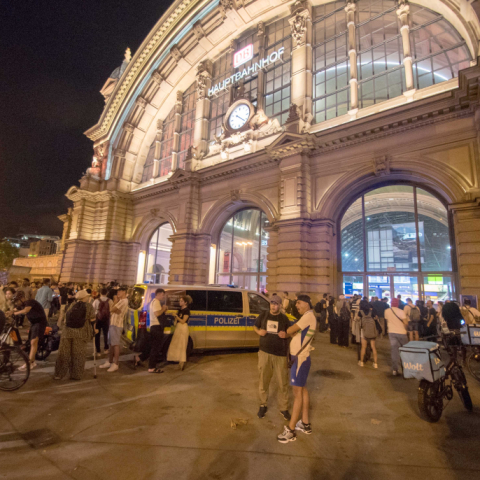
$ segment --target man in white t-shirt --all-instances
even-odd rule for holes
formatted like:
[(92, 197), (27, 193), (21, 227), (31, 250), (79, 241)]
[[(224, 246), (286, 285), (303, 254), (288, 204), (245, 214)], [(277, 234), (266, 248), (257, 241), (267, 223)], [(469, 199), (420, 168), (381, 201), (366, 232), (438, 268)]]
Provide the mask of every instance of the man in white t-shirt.
[(306, 386), (308, 376), (311, 364), (310, 354), (311, 346), (311, 342), (315, 333), (317, 321), (312, 309), (311, 298), (307, 295), (301, 294), (297, 294), (296, 308), (301, 316), (299, 320), (287, 330), (287, 334), (293, 337), (290, 344), (290, 353), (292, 358), (293, 364), (290, 371), (290, 384), (292, 385), (294, 396), (294, 404), (291, 419), (288, 426), (285, 425), (283, 433), (277, 436), (279, 443), (286, 443), (297, 440), (295, 430), (299, 430), (306, 434), (311, 434), (312, 430), (309, 421), (309, 395)]
[(117, 292), (116, 301), (110, 311), (111, 314), (110, 319), (110, 323), (108, 337), (109, 335), (109, 358), (105, 363), (100, 366), (100, 368), (108, 368), (107, 372), (116, 372), (119, 368), (119, 362), (121, 338), (122, 332), (123, 332), (124, 320), (128, 310), (128, 300), (126, 296), (126, 288), (120, 287)]
[(399, 348), (407, 343), (408, 343), (407, 328), (409, 319), (406, 312), (399, 307), (399, 298), (394, 298), (391, 302), (391, 308), (385, 310), (385, 319), (387, 323), (388, 333), (391, 346), (392, 372), (394, 376), (398, 375), (400, 368), (400, 357)]

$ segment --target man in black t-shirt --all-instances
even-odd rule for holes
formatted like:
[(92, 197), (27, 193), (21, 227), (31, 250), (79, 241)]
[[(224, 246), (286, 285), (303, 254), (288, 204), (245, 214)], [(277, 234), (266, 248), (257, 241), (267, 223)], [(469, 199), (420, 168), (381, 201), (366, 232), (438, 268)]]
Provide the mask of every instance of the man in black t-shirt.
[(257, 318), (254, 328), (255, 332), (260, 336), (259, 355), (259, 360), (258, 364), (260, 380), (259, 385), (260, 407), (258, 414), (258, 418), (263, 418), (267, 411), (268, 392), (271, 379), (274, 374), (278, 385), (278, 402), (282, 416), (287, 420), (291, 418), (288, 409), (288, 373), (287, 362), (288, 336), (286, 332), (290, 325), (288, 318), (285, 314), (281, 313), (282, 299), (277, 295), (273, 295), (270, 301), (270, 310), (261, 313)]
[[(39, 344), (43, 339), (47, 324), (47, 320), (44, 308), (40, 303), (35, 300), (31, 300), (25, 301), (23, 292), (18, 292), (14, 298), (15, 311), (7, 312), (9, 316), (14, 315), (26, 315), (31, 325), (29, 336), (31, 347), (29, 355), (30, 363), (30, 369), (36, 368), (35, 357)], [(23, 370), (26, 369), (26, 365), (19, 368)]]
[(427, 302), (427, 307), (428, 311), (426, 321), (427, 319), (427, 330), (426, 335), (429, 336), (437, 335), (437, 313), (434, 307), (433, 308), (433, 303), (430, 299)]

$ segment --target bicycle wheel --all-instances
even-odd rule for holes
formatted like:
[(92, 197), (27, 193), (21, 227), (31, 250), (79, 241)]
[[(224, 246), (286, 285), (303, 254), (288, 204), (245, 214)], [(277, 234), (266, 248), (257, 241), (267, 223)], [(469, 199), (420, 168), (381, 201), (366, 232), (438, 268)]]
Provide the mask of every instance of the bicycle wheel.
[(420, 383), (418, 393), (418, 403), (421, 416), (428, 421), (433, 423), (438, 421), (441, 417), (443, 410), (443, 398), (438, 396), (439, 385), (438, 382), (431, 383), (423, 379)]
[(0, 350), (0, 390), (9, 391), (13, 391), (22, 387), (28, 380), (30, 372), (30, 363), (28, 357), (19, 347), (13, 346), (3, 346)]
[(470, 373), (476, 380), (480, 382), (480, 353), (474, 351), (468, 356), (467, 361), (467, 366)]
[(468, 411), (472, 411), (473, 409), (473, 405), (470, 394), (469, 393), (468, 387), (465, 385), (458, 388), (457, 387), (457, 391), (464, 406)]

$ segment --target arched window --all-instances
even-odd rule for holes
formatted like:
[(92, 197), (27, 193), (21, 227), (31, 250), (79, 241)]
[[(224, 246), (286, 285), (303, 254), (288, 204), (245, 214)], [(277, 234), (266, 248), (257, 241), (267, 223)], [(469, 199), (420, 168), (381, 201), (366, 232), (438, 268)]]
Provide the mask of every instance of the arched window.
[(267, 216), (260, 210), (256, 209), (249, 209), (238, 212), (228, 220), (221, 232), (217, 249), (217, 284), (233, 284), (243, 288), (261, 291), (266, 288), (266, 273), (267, 249), (269, 236), (265, 229), (268, 224)]
[(341, 262), (345, 294), (360, 293), (366, 296), (391, 297), (401, 294), (403, 299), (410, 297), (414, 300), (425, 297), (435, 301), (453, 297), (451, 246), (448, 215), (446, 208), (436, 197), (421, 188), (403, 185), (395, 185), (376, 189), (365, 194), (354, 202), (345, 213), (341, 222)]
[(268, 66), (265, 70), (265, 114), (270, 118), (277, 118), (280, 124), (283, 125), (287, 119), (290, 105), (291, 91), (291, 29), (287, 18), (276, 21), (266, 27), (266, 36), (265, 55), (266, 57), (283, 47), (285, 50), (280, 60)]
[[(398, 16), (396, 12), (398, 5), (395, 0), (357, 0), (355, 10), (355, 47), (357, 54), (358, 88), (358, 107), (364, 108), (402, 95), (405, 91), (405, 69), (403, 65), (403, 46)], [(314, 122), (319, 123), (346, 114), (350, 108), (350, 70), (345, 6), (347, 2), (341, 0), (315, 7), (313, 11), (313, 106)], [(471, 56), (465, 42), (451, 24), (444, 19), (442, 15), (410, 2), (410, 42), (413, 59), (414, 88), (421, 89), (457, 77), (460, 70), (469, 66)]]
[(166, 284), (168, 281), (170, 258), (170, 254), (172, 246), (171, 242), (168, 238), (174, 233), (169, 223), (163, 224), (154, 231), (148, 245), (148, 250), (146, 259), (145, 278), (145, 283)]
[(174, 144), (175, 120), (175, 105), (169, 113), (165, 120), (163, 124), (163, 132), (161, 145), (160, 150), (159, 167), (158, 176), (161, 177), (167, 175), (171, 171), (172, 165), (172, 155)]

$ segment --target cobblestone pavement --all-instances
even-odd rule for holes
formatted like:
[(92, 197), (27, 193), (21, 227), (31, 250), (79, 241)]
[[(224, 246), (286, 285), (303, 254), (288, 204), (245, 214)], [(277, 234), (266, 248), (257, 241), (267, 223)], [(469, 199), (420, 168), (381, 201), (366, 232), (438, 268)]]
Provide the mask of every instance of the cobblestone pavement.
[[(133, 370), (132, 357), (125, 352), (119, 372), (114, 373), (98, 370), (98, 378), (94, 381), (90, 360), (82, 382), (52, 381), (54, 356), (32, 374), (30, 380), (20, 391), (13, 393), (0, 392), (0, 479), (176, 479), (383, 479), (480, 479), (480, 384), (467, 375), (475, 408), (473, 413), (465, 412), (456, 393), (438, 424), (430, 424), (419, 418), (416, 397), (418, 382), (390, 376), (388, 340), (380, 340), (379, 369), (357, 367), (355, 351), (330, 345), (326, 335), (317, 335), (310, 376), (312, 436), (300, 435), (296, 442), (284, 445), (275, 441), (284, 424), (276, 405), (276, 386), (272, 385), (268, 414), (263, 420), (258, 419), (256, 352), (220, 352), (194, 355), (182, 373), (176, 365), (165, 365), (165, 373), (158, 375), (147, 374), (146, 369)], [(231, 420), (248, 418), (248, 424), (231, 429)]]

